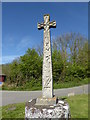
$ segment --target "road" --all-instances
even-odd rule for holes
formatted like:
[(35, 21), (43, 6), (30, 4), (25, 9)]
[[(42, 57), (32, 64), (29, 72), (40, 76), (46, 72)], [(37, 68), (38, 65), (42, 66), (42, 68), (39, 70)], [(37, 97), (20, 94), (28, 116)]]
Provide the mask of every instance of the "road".
[[(1, 99), (0, 100), (0, 106), (4, 106), (9, 104), (18, 103), (29, 101), (31, 99), (35, 98), (40, 97), (42, 92), (40, 91), (0, 91), (0, 98), (3, 98)], [(63, 89), (58, 89), (54, 90), (55, 96), (66, 96), (80, 94), (85, 94), (83, 93), (88, 94), (88, 88), (90, 85), (84, 85), (82, 86), (69, 88)]]

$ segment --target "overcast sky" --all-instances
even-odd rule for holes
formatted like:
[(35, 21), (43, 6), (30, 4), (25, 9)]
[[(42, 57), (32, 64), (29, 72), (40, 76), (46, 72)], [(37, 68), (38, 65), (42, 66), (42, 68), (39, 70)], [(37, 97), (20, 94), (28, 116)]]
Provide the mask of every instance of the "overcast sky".
[(55, 28), (51, 28), (51, 38), (55, 38), (65, 33), (75, 32), (77, 33), (81, 33), (83, 36), (88, 38), (88, 3), (46, 3), (25, 3), (20, 3), (16, 2), (18, 3), (3, 3), (2, 10), (2, 52), (2, 63), (8, 63), (10, 62), (17, 57), (18, 57), (25, 54), (26, 50), (29, 48), (35, 47), (40, 44), (43, 40), (43, 30), (38, 30), (37, 27), (37, 22), (43, 22), (43, 15), (46, 14), (50, 14), (50, 21), (55, 20), (57, 24), (57, 27)]

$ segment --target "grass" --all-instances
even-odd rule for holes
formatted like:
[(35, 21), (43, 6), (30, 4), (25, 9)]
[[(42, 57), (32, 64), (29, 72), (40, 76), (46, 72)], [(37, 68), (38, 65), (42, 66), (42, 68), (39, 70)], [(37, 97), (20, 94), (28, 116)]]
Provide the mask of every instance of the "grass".
[(54, 89), (67, 88), (78, 86), (88, 84), (88, 79), (84, 79), (80, 81), (73, 81), (60, 83), (54, 83)]
[[(67, 97), (62, 97), (62, 99), (64, 99), (69, 103), (70, 107), (71, 117), (74, 118), (88, 118), (88, 95), (84, 94), (82, 95), (78, 95)], [(4, 106), (2, 108), (2, 117), (5, 118), (24, 118), (25, 114), (25, 103), (18, 103), (20, 104), (15, 104)]]
[[(29, 91), (41, 90), (42, 89), (42, 85), (39, 83), (35, 83), (33, 84), (29, 82), (28, 81), (25, 85), (24, 83), (24, 86), (18, 86), (20, 87), (13, 86), (13, 87), (9, 85), (8, 87), (8, 84), (5, 83), (2, 87), (2, 90), (14, 90), (18, 91), (19, 90), (26, 91), (30, 90)], [(62, 82), (54, 83), (54, 89), (67, 88), (76, 86), (85, 85), (83, 84), (88, 84), (88, 79), (87, 78), (80, 81), (74, 81), (66, 82)]]
[(2, 87), (0, 85), (0, 90), (2, 90)]
[(2, 107), (2, 118), (24, 118), (25, 116), (25, 103), (19, 103), (17, 104), (13, 104), (5, 106)]
[(84, 94), (82, 95), (77, 95), (68, 97), (67, 96), (65, 100), (69, 103), (71, 115), (72, 118), (88, 118), (88, 95)]

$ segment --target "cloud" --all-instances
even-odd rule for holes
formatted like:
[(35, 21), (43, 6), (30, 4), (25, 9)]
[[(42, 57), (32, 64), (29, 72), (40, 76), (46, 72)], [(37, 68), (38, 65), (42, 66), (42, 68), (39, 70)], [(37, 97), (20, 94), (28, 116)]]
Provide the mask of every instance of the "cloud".
[(23, 50), (24, 48), (24, 50), (28, 48), (33, 45), (33, 41), (31, 40), (34, 40), (29, 37), (31, 36), (27, 36), (27, 37), (22, 38), (20, 42), (19, 43), (16, 48), (18, 52)]
[(12, 35), (7, 34), (7, 35), (4, 36), (2, 42), (2, 47), (6, 46), (7, 48), (9, 46), (10, 47), (14, 46), (15, 42), (15, 37)]
[(2, 56), (2, 63), (0, 60), (0, 64), (10, 63), (11, 62), (15, 59), (19, 57), (18, 55), (13, 55), (9, 56)]

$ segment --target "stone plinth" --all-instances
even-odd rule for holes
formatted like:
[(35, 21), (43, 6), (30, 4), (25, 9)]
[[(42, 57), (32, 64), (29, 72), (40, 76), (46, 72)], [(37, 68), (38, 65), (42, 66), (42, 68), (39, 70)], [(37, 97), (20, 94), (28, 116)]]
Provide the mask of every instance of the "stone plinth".
[(56, 104), (57, 100), (57, 98), (55, 97), (51, 98), (37, 98), (36, 101), (36, 105), (51, 105)]
[(66, 117), (66, 120), (68, 120), (69, 117), (70, 119), (70, 112), (68, 103), (59, 99), (58, 99), (56, 104), (50, 105), (36, 105), (36, 99), (32, 99), (34, 100), (30, 100), (30, 101), (26, 103), (25, 110), (25, 119), (28, 120), (32, 118), (35, 118), (33, 119), (38, 118), (44, 118), (42, 119), (49, 118), (53, 118), (51, 119), (56, 118), (57, 118), (57, 120), (60, 118), (61, 118), (65, 120)]

